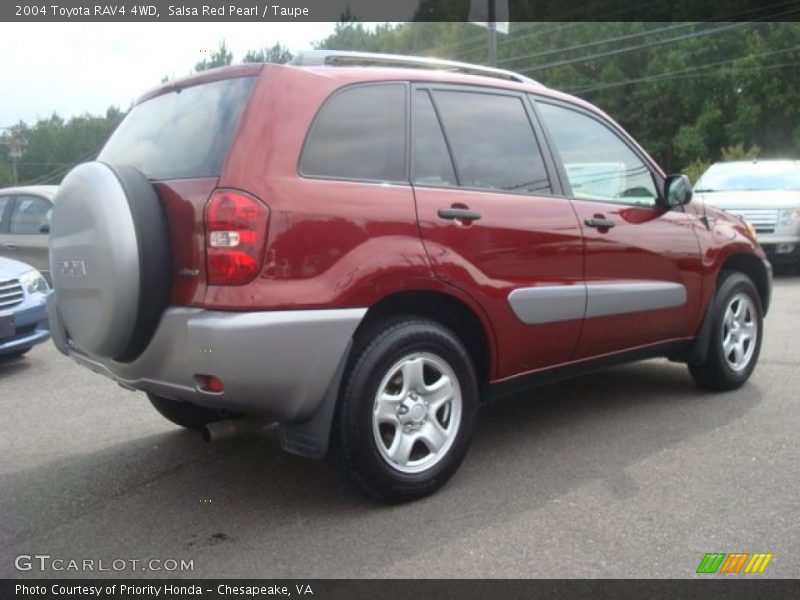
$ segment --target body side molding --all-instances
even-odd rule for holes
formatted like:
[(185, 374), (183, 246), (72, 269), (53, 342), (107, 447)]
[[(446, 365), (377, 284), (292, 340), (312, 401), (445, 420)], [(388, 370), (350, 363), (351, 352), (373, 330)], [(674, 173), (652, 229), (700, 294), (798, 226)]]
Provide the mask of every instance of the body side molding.
[(508, 295), (508, 301), (515, 315), (525, 324), (541, 324), (569, 320), (624, 314), (682, 306), (687, 301), (686, 287), (679, 283), (663, 281), (608, 281), (601, 283), (583, 283), (568, 285), (548, 285), (515, 289)]

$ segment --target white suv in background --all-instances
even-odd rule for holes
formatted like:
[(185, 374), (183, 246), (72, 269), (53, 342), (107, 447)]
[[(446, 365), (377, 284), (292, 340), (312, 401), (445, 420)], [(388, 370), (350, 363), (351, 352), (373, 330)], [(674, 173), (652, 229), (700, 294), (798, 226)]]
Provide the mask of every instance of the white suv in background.
[(749, 160), (716, 163), (709, 168), (695, 184), (694, 191), (698, 197), (709, 204), (743, 218), (755, 228), (758, 241), (773, 263), (800, 265), (800, 160)]

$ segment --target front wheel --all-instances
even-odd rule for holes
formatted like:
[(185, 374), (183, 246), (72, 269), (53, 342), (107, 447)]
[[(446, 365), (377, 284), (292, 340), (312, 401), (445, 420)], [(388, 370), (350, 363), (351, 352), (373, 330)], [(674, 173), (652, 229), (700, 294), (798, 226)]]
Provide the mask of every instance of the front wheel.
[(383, 501), (400, 502), (420, 498), (437, 490), (454, 474), (465, 455), (471, 438), (478, 400), (478, 390), (474, 367), (463, 345), (456, 336), (436, 322), (409, 317), (389, 320), (372, 328), (357, 340), (352, 365), (341, 399), (337, 425), (340, 454), (349, 472), (368, 494)]
[(748, 380), (756, 365), (760, 351), (763, 332), (763, 312), (760, 298), (752, 281), (743, 273), (727, 271), (721, 275), (717, 291), (713, 300), (711, 334), (706, 360), (700, 364), (689, 364), (689, 370), (699, 387), (722, 392), (740, 387)]

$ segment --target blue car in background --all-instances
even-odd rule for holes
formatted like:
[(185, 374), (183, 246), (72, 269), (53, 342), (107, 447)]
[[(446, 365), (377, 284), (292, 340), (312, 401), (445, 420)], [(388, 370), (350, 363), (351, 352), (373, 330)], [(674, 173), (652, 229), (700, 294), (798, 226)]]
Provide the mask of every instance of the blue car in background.
[(22, 262), (0, 257), (0, 359), (21, 356), (37, 344), (48, 340), (50, 336), (46, 311), (46, 298), (49, 288), (47, 283), (39, 271)]

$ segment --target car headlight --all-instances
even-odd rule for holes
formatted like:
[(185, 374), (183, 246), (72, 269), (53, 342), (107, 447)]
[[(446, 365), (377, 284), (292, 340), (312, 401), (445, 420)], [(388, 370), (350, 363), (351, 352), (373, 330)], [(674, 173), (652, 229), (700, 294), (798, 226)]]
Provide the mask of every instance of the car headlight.
[(38, 271), (33, 270), (22, 274), (19, 278), (20, 283), (28, 294), (41, 293), (46, 293), (49, 291), (49, 287), (45, 279)]
[(785, 209), (780, 211), (779, 214), (778, 221), (780, 225), (787, 225), (791, 224), (796, 221), (800, 220), (800, 208), (795, 209)]

